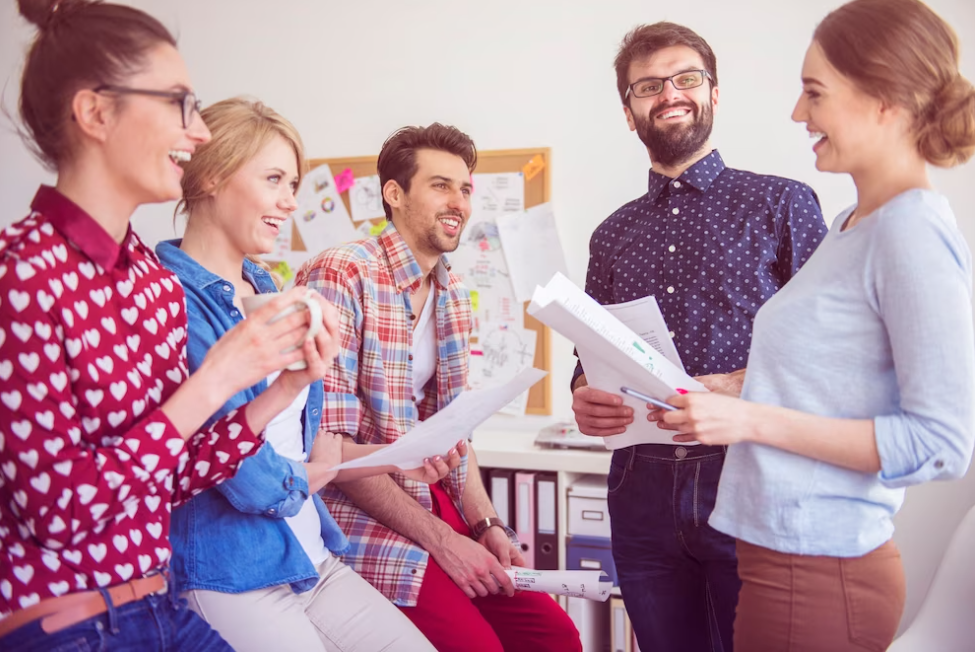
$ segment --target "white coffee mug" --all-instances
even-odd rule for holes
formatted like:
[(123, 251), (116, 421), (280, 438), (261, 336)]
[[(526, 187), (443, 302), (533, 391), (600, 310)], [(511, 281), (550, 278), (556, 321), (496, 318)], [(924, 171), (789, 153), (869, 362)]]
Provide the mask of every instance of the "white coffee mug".
[[(289, 347), (282, 351), (283, 354), (289, 353), (303, 346), (305, 342), (315, 337), (322, 327), (323, 318), (321, 306), (309, 292), (302, 298), (287, 306), (270, 319), (268, 323), (273, 323), (297, 311), (306, 309), (310, 312), (309, 327), (304, 339), (297, 345)], [(244, 314), (248, 316), (279, 295), (275, 293), (266, 293), (241, 298)], [(287, 366), (288, 370), (296, 371), (306, 369), (308, 364), (302, 359)]]

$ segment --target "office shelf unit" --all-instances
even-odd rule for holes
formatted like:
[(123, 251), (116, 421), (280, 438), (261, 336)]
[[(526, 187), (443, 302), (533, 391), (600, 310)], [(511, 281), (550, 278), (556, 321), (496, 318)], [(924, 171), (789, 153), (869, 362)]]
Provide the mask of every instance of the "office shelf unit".
[[(529, 417), (515, 418), (498, 415), (491, 418), (474, 432), (473, 446), (480, 468), (556, 472), (558, 481), (557, 520), (557, 535), (559, 567), (566, 568), (567, 553), (566, 549), (568, 516), (567, 488), (584, 475), (608, 475), (612, 453), (608, 451), (552, 448), (536, 446), (534, 440), (541, 429), (556, 422), (552, 417)], [(605, 608), (605, 629), (597, 640), (583, 640), (585, 652), (601, 652), (610, 650), (609, 615), (609, 604), (593, 603)], [(619, 590), (617, 586), (613, 590), (613, 596), (619, 597)]]

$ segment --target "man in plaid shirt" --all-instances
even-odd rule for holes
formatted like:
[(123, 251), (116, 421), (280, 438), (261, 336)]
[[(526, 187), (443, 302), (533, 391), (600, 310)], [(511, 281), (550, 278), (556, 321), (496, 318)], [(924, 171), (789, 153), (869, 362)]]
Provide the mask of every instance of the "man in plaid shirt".
[[(342, 349), (325, 379), (322, 427), (348, 436), (363, 444), (390, 444), (454, 399), (466, 387), (471, 311), (469, 293), (451, 272), (444, 254), (455, 250), (470, 214), (471, 176), (477, 158), (471, 138), (454, 128), (435, 123), (427, 127), (405, 127), (385, 142), (377, 162), (388, 223), (380, 235), (325, 251), (301, 268), (295, 283), (316, 289), (340, 311)], [(464, 464), (439, 483), (427, 486), (395, 473), (326, 487), (323, 494), (330, 510), (352, 543), (344, 560), (399, 607), (440, 651), (536, 649), (563, 652), (582, 649), (573, 623), (547, 594), (517, 593), (503, 569), (524, 563), (509, 528), (500, 521), (482, 484), (472, 445)]]

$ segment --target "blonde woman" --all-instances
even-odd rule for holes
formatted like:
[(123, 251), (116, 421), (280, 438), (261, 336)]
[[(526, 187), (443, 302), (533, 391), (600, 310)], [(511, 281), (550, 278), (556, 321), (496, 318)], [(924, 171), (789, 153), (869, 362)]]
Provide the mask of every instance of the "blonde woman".
[[(267, 446), (245, 463), (232, 481), (202, 494), (173, 513), (173, 568), (178, 587), (193, 608), (238, 650), (261, 652), (269, 650), (433, 650), (427, 640), (387, 599), (338, 559), (349, 544), (317, 493), (336, 474), (331, 469), (337, 462), (364, 454), (378, 447), (358, 446), (332, 433), (318, 432), (324, 389), (319, 381), (310, 386), (266, 428)], [(301, 177), (302, 143), (294, 127), (279, 114), (257, 102), (231, 98), (201, 112), (213, 136), (184, 167), (182, 211), (188, 216), (184, 239), (160, 243), (156, 254), (180, 279), (187, 295), (189, 365), (192, 370), (223, 333), (242, 321), (241, 298), (277, 290), (268, 271), (248, 256), (269, 252), (282, 225), (296, 206), (294, 194)], [(459, 465), (467, 450), (461, 443), (444, 458), (435, 458), (407, 475), (417, 480), (435, 482)], [(274, 374), (232, 397), (212, 418), (216, 419), (262, 393), (278, 376)], [(398, 471), (389, 467), (339, 472), (340, 480)], [(294, 372), (283, 371), (279, 383)]]

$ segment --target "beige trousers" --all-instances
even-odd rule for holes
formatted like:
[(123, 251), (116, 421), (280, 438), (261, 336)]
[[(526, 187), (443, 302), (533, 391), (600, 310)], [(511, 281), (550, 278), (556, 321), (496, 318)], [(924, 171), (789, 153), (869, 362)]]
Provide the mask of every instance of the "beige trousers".
[(333, 555), (318, 567), (320, 579), (315, 588), (300, 594), (294, 593), (288, 584), (237, 594), (232, 594), (205, 590), (193, 590), (183, 593), (191, 609), (207, 621), (237, 652), (377, 652), (381, 651), (436, 652), (434, 648), (417, 628), (388, 600), (360, 576)]

